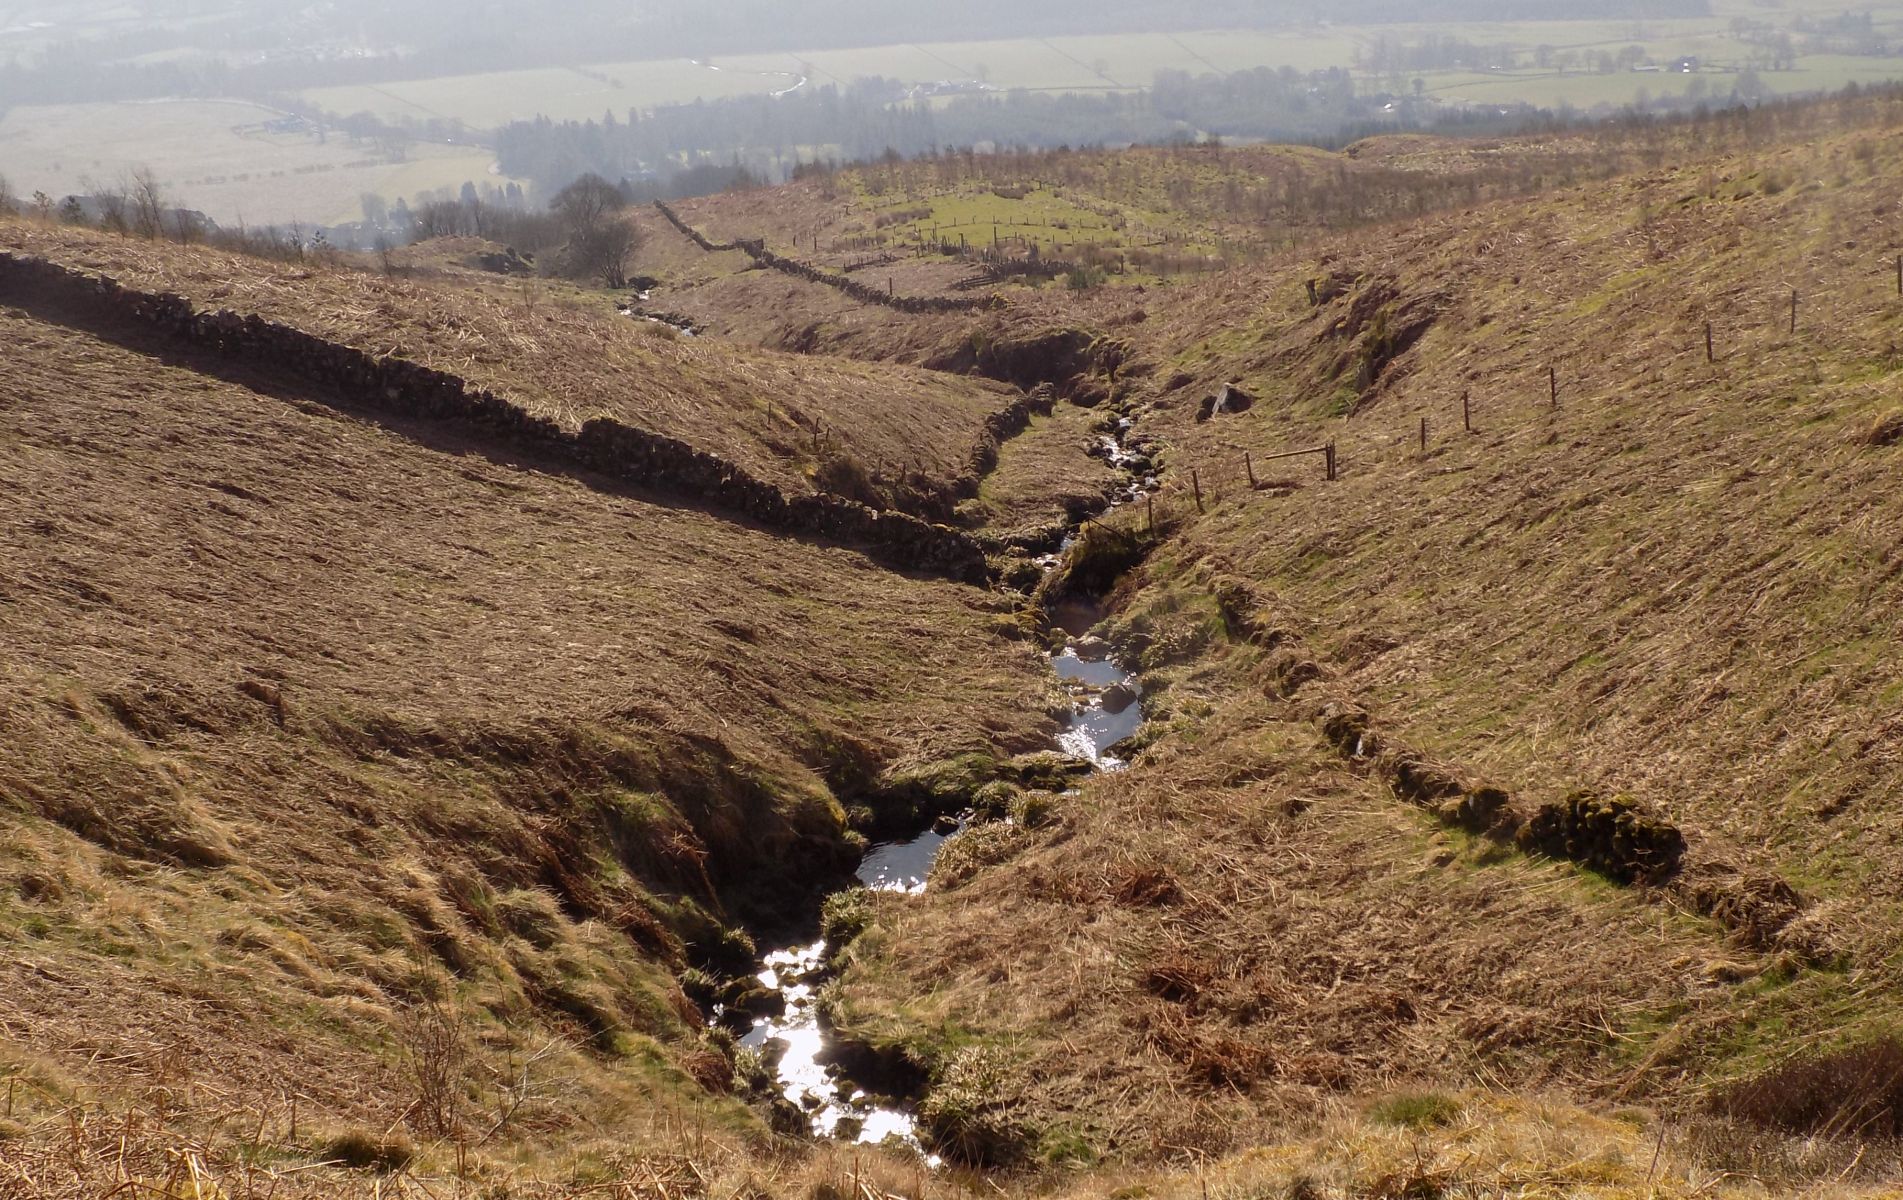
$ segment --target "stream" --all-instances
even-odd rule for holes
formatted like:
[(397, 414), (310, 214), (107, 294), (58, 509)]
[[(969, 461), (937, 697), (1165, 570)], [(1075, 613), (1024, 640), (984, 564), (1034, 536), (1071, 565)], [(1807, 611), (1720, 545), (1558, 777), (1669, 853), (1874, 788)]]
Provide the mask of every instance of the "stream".
[[(818, 1017), (818, 992), (828, 978), (823, 941), (767, 953), (756, 978), (785, 1001), (783, 1014), (756, 1019), (740, 1043), (763, 1054), (786, 1099), (808, 1116), (813, 1135), (874, 1145), (892, 1137), (923, 1152), (912, 1113), (877, 1100), (826, 1065), (828, 1034)], [(1049, 656), (1052, 669), (1071, 702), (1056, 740), (1059, 751), (1091, 763), (1100, 771), (1116, 771), (1127, 765), (1113, 750), (1142, 725), (1141, 690), (1133, 674), (1112, 660), (1107, 643), (1083, 633), (1103, 615), (1094, 606), (1069, 604), (1053, 616), (1069, 636), (1064, 649)], [(924, 892), (931, 868), (945, 844), (970, 826), (970, 813), (940, 822), (913, 838), (871, 845), (855, 874), (860, 884), (874, 890), (915, 894)], [(1112, 498), (1113, 507), (1132, 501), (1155, 487), (1155, 476), (1139, 473), (1148, 462), (1123, 444), (1132, 423), (1126, 416), (1103, 439), (1102, 457), (1131, 474), (1131, 483)]]
[[(783, 1015), (758, 1019), (740, 1043), (766, 1055), (786, 1098), (809, 1115), (814, 1135), (874, 1144), (891, 1137), (921, 1149), (911, 1113), (879, 1102), (823, 1064), (828, 1039), (817, 1014), (817, 995), (828, 974), (823, 962), (823, 941), (768, 953), (757, 976), (764, 987), (779, 993), (786, 1003)], [(1142, 721), (1139, 690), (1132, 675), (1106, 658), (1080, 658), (1075, 644), (1051, 658), (1053, 669), (1072, 697), (1072, 708), (1057, 743), (1064, 752), (1090, 761), (1105, 772), (1123, 768), (1124, 762), (1110, 753), (1111, 747), (1133, 734)], [(916, 894), (924, 891), (931, 866), (946, 843), (968, 827), (968, 816), (944, 831), (935, 828), (907, 840), (872, 845), (855, 874), (862, 885), (875, 890)], [(1117, 712), (1106, 710), (1106, 695)]]
[(651, 290), (636, 290), (628, 302), (616, 306), (620, 314), (629, 318), (669, 327), (689, 338), (698, 337), (703, 330), (689, 318), (671, 313), (651, 311), (643, 307), (651, 298)]

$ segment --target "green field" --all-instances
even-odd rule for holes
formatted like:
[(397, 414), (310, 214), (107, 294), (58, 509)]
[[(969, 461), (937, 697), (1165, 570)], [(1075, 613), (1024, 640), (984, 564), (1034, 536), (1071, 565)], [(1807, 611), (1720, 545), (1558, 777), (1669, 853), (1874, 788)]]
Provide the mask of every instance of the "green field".
[[(1749, 62), (1754, 48), (1736, 39), (1729, 29), (1734, 16), (1785, 27), (1799, 15), (1835, 15), (1843, 6), (1821, 0), (1799, 0), (1772, 10), (1748, 0), (1716, 0), (1714, 16), (1699, 19), (1521, 22), (1088, 36), (935, 43), (728, 57), (702, 63), (683, 59), (609, 63), (581, 69), (536, 69), (310, 91), (305, 97), (334, 113), (370, 112), (386, 118), (454, 119), (478, 130), (537, 115), (579, 120), (666, 104), (774, 93), (801, 85), (847, 84), (860, 77), (883, 76), (911, 84), (981, 80), (993, 88), (1107, 92), (1148, 87), (1160, 70), (1228, 73), (1262, 67), (1299, 69), (1352, 68), (1379, 39), (1403, 45), (1437, 33), (1484, 45), (1509, 45), (1528, 55), (1539, 46), (1583, 58), (1636, 45), (1656, 63), (1691, 54), (1706, 62), (1707, 89), (1715, 99), (1730, 95), (1732, 75)], [(1497, 72), (1433, 71), (1418, 74), (1427, 92), (1448, 102), (1613, 105), (1684, 90), (1687, 79), (1653, 72), (1592, 73), (1577, 65), (1565, 73), (1527, 68)], [(1763, 73), (1763, 86), (1781, 94), (1903, 77), (1903, 59), (1801, 53), (1796, 70)], [(1872, 6), (1879, 27), (1903, 36), (1903, 0)], [(1367, 86), (1412, 89), (1415, 74), (1363, 78)]]
[(28, 195), (39, 189), (56, 198), (93, 187), (115, 187), (138, 168), (150, 167), (174, 202), (203, 211), (219, 222), (335, 224), (361, 218), (359, 198), (365, 191), (405, 200), (438, 188), (459, 188), (464, 181), (503, 182), (490, 172), (494, 157), (484, 149), (459, 145), (413, 144), (399, 159), (341, 136), (266, 132), (263, 124), (284, 114), (246, 102), (169, 101), (21, 107), (0, 116), (0, 171), (15, 194)]
[[(1450, 102), (1481, 103), (1527, 102), (1543, 107), (1571, 106), (1585, 110), (1602, 103), (1621, 105), (1632, 101), (1642, 88), (1651, 98), (1681, 95), (1702, 82), (1705, 95), (1718, 102), (1731, 94), (1738, 72), (1720, 67), (1692, 74), (1622, 72), (1611, 75), (1571, 72), (1430, 73), (1424, 76), (1428, 93)], [(1801, 59), (1795, 70), (1760, 73), (1759, 82), (1776, 95), (1838, 89), (1851, 82), (1876, 83), (1903, 78), (1903, 60), (1819, 55)]]

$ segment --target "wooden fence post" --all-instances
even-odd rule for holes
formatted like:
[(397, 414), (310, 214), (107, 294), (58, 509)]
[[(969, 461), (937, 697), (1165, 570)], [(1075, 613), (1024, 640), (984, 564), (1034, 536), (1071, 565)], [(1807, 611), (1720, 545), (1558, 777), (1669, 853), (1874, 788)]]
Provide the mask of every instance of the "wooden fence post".
[(1463, 425), (1465, 432), (1469, 433), (1473, 432), (1471, 421), (1470, 391), (1463, 390), (1462, 400), (1463, 418)]
[(1192, 486), (1198, 510), (1200, 514), (1205, 511), (1198, 473), (1196, 469), (1192, 467)]
[(1245, 469), (1251, 489), (1255, 489), (1257, 485), (1256, 477), (1253, 471), (1251, 456), (1249, 452), (1245, 451)]
[(1331, 482), (1337, 479), (1337, 456), (1335, 442), (1331, 440), (1325, 447), (1325, 461), (1326, 479)]
[(1797, 289), (1793, 288), (1791, 292), (1790, 305), (1789, 331), (1793, 336), (1796, 330), (1799, 298)]
[(1558, 403), (1558, 397), (1556, 367), (1549, 363), (1549, 393), (1552, 406), (1557, 407)]
[(1421, 454), (1426, 454), (1428, 438), (1428, 418), (1423, 415), (1420, 419), (1419, 436)]
[(1708, 365), (1715, 362), (1712, 322), (1706, 321), (1705, 326), (1705, 346)]

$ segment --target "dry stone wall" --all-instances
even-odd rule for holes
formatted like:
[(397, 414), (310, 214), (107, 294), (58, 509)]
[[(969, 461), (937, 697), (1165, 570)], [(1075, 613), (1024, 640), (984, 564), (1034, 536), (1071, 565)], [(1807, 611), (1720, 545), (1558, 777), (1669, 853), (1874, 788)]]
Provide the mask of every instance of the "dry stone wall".
[(858, 302), (883, 306), (912, 314), (967, 312), (1001, 306), (1003, 302), (996, 297), (919, 297), (894, 295), (849, 277), (820, 269), (809, 264), (786, 258), (768, 250), (761, 239), (744, 239), (727, 243), (712, 242), (685, 222), (666, 204), (656, 200), (655, 206), (669, 222), (702, 249), (711, 252), (742, 250), (759, 265), (811, 282), (835, 288)]
[(283, 371), (339, 389), (353, 402), (376, 412), (457, 423), (502, 443), (646, 488), (689, 498), (779, 532), (828, 540), (861, 549), (885, 564), (975, 583), (986, 579), (986, 564), (977, 543), (955, 530), (827, 494), (790, 495), (727, 461), (669, 437), (607, 419), (592, 419), (573, 432), (463, 378), (401, 359), (381, 358), (260, 317), (227, 311), (200, 311), (180, 295), (141, 292), (112, 280), (31, 256), (0, 253), (0, 286), (10, 286), (115, 319), (135, 322), (197, 349)]

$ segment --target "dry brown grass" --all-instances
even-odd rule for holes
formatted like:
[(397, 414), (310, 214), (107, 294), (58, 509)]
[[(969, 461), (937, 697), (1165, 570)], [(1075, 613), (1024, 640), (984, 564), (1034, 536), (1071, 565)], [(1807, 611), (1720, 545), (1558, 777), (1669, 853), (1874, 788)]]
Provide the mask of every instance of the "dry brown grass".
[[(847, 1014), (872, 1037), (936, 1052), (973, 1039), (1010, 1047), (1023, 1063), (1022, 1094), (1055, 1137), (1140, 1157), (1250, 1141), (1326, 1093), (1360, 1094), (1398, 1076), (1440, 1085), (1549, 1083), (1577, 1096), (1639, 1097), (1691, 1112), (1749, 1080), (1790, 1078), (1896, 1026), (1896, 795), (1903, 794), (1903, 698), (1888, 667), (1903, 653), (1895, 447), (1886, 438), (1902, 302), (1895, 289), (1894, 145), (1861, 154), (1862, 133), (1847, 133), (1359, 234), (1149, 306), (1152, 319), (1123, 331), (1152, 370), (1131, 392), (1172, 473), (1166, 513), (1189, 523), (1125, 594), (1126, 618), (1142, 617), (1158, 741), (1148, 766), (1089, 786), (1057, 834), (1031, 834), (1011, 860), (924, 901), (891, 903), (846, 987)], [(1652, 894), (1447, 831), (1311, 745), (1318, 697), (1365, 704), (1394, 738), (1539, 805), (1579, 790), (1633, 796), (1684, 829), (1692, 870), (1738, 868), (1797, 886), (1799, 916), (1782, 931), (1696, 918), (1697, 887)], [(1299, 487), (1249, 491), (1241, 459), (1333, 438), (1341, 444), (1344, 478), (1330, 486), (1304, 465)], [(1247, 414), (1195, 421), (1201, 395), (1231, 378), (1265, 399)], [(1426, 327), (1358, 388), (1355, 368), (1381, 334), (1423, 313)], [(1872, 1129), (1891, 1119), (1887, 1090), (1836, 1098)], [(1342, 297), (1311, 309), (1302, 280), (1333, 275), (1349, 283)], [(1238, 624), (1221, 597), (1239, 583), (1259, 610)], [(1196, 521), (1186, 476), (1197, 468), (1209, 513)], [(1459, 432), (1461, 392), (1472, 393), (1477, 434)], [(1717, 363), (1704, 362), (1705, 320), (1715, 323)], [(1787, 330), (1790, 287), (1801, 293), (1798, 333)], [(1560, 406), (1548, 403), (1546, 366), (1558, 370)], [(1170, 885), (1120, 887), (1119, 870)], [(1149, 907), (1117, 896), (1180, 895)]]
[(1100, 443), (1097, 427), (1106, 417), (1105, 410), (1086, 410), (1060, 400), (1049, 417), (1035, 417), (1030, 426), (1003, 446), (996, 469), (985, 478), (978, 497), (962, 514), (979, 524), (986, 536), (1005, 540), (1046, 538), (1103, 507), (1109, 494), (1126, 480), (1123, 474), (1089, 452)]
[[(0, 484), (38, 504), (0, 530), (0, 935), (0, 1068), (14, 1106), (0, 1130), (0, 1191), (60, 1198), (103, 1193), (631, 1195), (666, 1199), (1016, 1194), (1217, 1197), (1881, 1195), (1900, 1170), (1894, 1145), (1845, 1135), (1894, 1127), (1894, 1033), (1900, 709), (1895, 406), (1894, 148), (1846, 134), (1359, 234), (1172, 296), (1040, 298), (999, 320), (1112, 319), (1152, 370), (1124, 376), (1172, 470), (1170, 539), (1126, 586), (1116, 630), (1143, 662), (1155, 740), (1135, 770), (1091, 782), (1035, 831), (999, 826), (924, 898), (883, 897), (834, 1007), (851, 1031), (985, 1084), (979, 1103), (1051, 1168), (1019, 1177), (925, 1177), (905, 1159), (830, 1148), (794, 1162), (768, 1156), (738, 1102), (705, 1093), (719, 1070), (670, 974), (696, 903), (762, 909), (841, 844), (833, 783), (875, 764), (1037, 743), (1037, 665), (976, 593), (878, 572), (860, 560), (341, 418), (310, 395), (273, 395), (13, 314), (0, 315)], [(613, 335), (577, 311), (520, 322), (503, 299), (241, 265), (29, 228), (38, 251), (262, 312), (350, 342), (391, 327), (417, 353), (572, 419), (613, 401), (561, 391), (581, 346), (607, 345), (587, 387), (628, 386), (626, 418), (784, 473), (799, 455), (714, 429), (753, 371), (831, 404), (862, 368)], [(1581, 789), (1632, 795), (1684, 828), (1694, 868), (1733, 863), (1798, 884), (1802, 913), (1790, 928), (1736, 931), (1692, 911), (1696, 892), (1630, 887), (1446, 827), (1330, 746), (1314, 721), (1323, 700), (1369, 708), (1383, 734), (1537, 804)], [(986, 502), (1033, 514), (1071, 466), (1056, 419), (1007, 450)], [(1340, 482), (1247, 491), (1238, 460), (1333, 435), (1344, 449)], [(926, 354), (967, 326), (849, 329), (833, 343), (870, 356)], [(810, 288), (748, 276), (750, 325), (791, 312)], [(1232, 378), (1263, 398), (1248, 414), (1193, 420), (1202, 392)], [(878, 436), (881, 390), (839, 408), (842, 440)], [(1827, 1135), (1794, 1138), (1699, 1115), (1729, 1100), (1732, 1112)], [(1408, 142), (1363, 151), (1429, 171), (1441, 149)], [(384, 1176), (314, 1166), (338, 1148), (390, 1165)], [(1348, 290), (1311, 310), (1302, 280), (1333, 275)], [(1454, 436), (1460, 392), (1472, 392), (1480, 432)], [(1195, 467), (1210, 511), (1195, 521), (1182, 477)], [(1798, 334), (1780, 327), (1790, 285), (1803, 293)], [(1426, 315), (1405, 347), (1375, 332)]]
[[(1868, 432), (1886, 421), (1900, 302), (1894, 289), (1893, 220), (1884, 192), (1893, 158), (1859, 161), (1848, 137), (1428, 223), (1392, 237), (1345, 242), (1328, 268), (1404, 303), (1434, 295), (1439, 317), (1342, 424), (1322, 419), (1335, 397), (1329, 371), (1351, 344), (1328, 330), (1354, 300), (1308, 310), (1296, 270), (1253, 283), (1271, 296), (1267, 313), (1247, 329), (1217, 329), (1214, 291), (1158, 341), (1204, 380), (1239, 375), (1278, 402), (1200, 427), (1187, 419), (1197, 386), (1160, 400), (1145, 424), (1174, 444), (1173, 463), (1234, 484), (1241, 453), (1338, 438), (1345, 479), (1280, 498), (1253, 497), (1211, 518), (1190, 544), (1275, 591), (1293, 623), (1350, 670), (1351, 682), (1416, 743), (1547, 794), (1583, 785), (1653, 800), (1697, 836), (1820, 891), (1869, 965), (1890, 958), (1894, 872), (1883, 868), (1896, 836), (1883, 801), (1903, 787), (1903, 760), (1893, 747), (1903, 708), (1882, 663), (1894, 658), (1900, 604), (1892, 562), (1903, 525), (1890, 485), (1895, 450)], [(1779, 172), (1815, 183), (1765, 196), (1760, 181)], [(1461, 393), (1472, 393), (1477, 434), (1459, 432)], [(1717, 363), (1704, 362), (1704, 321), (1714, 323)], [(1798, 334), (1788, 328), (1790, 288), (1801, 292)], [(1559, 373), (1560, 406), (1548, 404), (1546, 365)], [(1430, 419), (1429, 454), (1416, 443), (1420, 416)]]
[(1113, 1168), (1000, 1178), (926, 1168), (911, 1154), (827, 1145), (797, 1154), (764, 1154), (724, 1136), (690, 1110), (664, 1111), (629, 1139), (525, 1162), (470, 1144), (422, 1143), (358, 1129), (334, 1136), (290, 1126), (289, 1106), (268, 1107), (185, 1128), (179, 1114), (145, 1108), (74, 1110), (36, 1126), (12, 1126), (0, 1146), (0, 1193), (19, 1200), (76, 1200), (129, 1193), (259, 1200), (362, 1197), (437, 1200), (444, 1196), (505, 1195), (551, 1200), (607, 1195), (635, 1200), (824, 1200), (829, 1197), (863, 1200), (967, 1200), (974, 1197), (1152, 1197), (1156, 1200), (1254, 1200), (1295, 1196), (1323, 1200), (1408, 1200), (1423, 1196), (1501, 1196), (1601, 1200), (1894, 1196), (1884, 1180), (1895, 1163), (1826, 1146), (1718, 1147), (1703, 1130), (1674, 1128), (1637, 1109), (1608, 1119), (1544, 1095), (1513, 1096), (1474, 1091), (1434, 1096), (1448, 1115), (1433, 1124), (1408, 1125), (1384, 1116), (1384, 1106), (1330, 1105), (1293, 1130), (1237, 1153), (1164, 1169)]
[(715, 340), (668, 337), (653, 326), (616, 317), (601, 298), (582, 300), (565, 287), (550, 294), (522, 284), (391, 278), (343, 269), (274, 264), (197, 248), (163, 246), (19, 220), (0, 227), (0, 244), (116, 278), (131, 288), (178, 293), (204, 308), (254, 313), (373, 354), (398, 356), (463, 377), (571, 429), (598, 415), (680, 439), (784, 487), (811, 490), (810, 469), (827, 448), (842, 448), (875, 470), (917, 469), (942, 482), (961, 475), (987, 415), (1006, 406), (1014, 393), (998, 385), (895, 367), (808, 359), (736, 348)]
[(1674, 1011), (1691, 1024), (1723, 1019), (1738, 997), (1706, 974), (1727, 952), (1721, 937), (1606, 887), (1580, 887), (1570, 868), (1539, 864), (1435, 827), (1342, 763), (1293, 704), (1232, 700), (1211, 714), (1194, 676), (1177, 681), (1164, 701), (1182, 715), (1146, 765), (1094, 782), (1060, 807), (1056, 829), (1020, 834), (1004, 863), (925, 894), (883, 903), (876, 931), (856, 947), (843, 1001), (843, 1020), (874, 1040), (914, 1043), (926, 1060), (969, 1038), (1011, 1049), (1025, 1106), (1040, 1117), (1046, 1147), (1076, 1139), (1102, 1153), (1145, 1160), (1237, 1151), (1331, 1096), (1362, 1095), (1399, 1077), (1447, 1087), (1563, 1085), (1588, 1093), (1671, 1094), (1675, 1073), (1642, 1066), (1631, 1050), (1634, 1029)]
[[(992, 633), (997, 617), (982, 592), (904, 578), (844, 550), (824, 549), (432, 440), (432, 430), (369, 425), (338, 413), (321, 392), (284, 393), (218, 364), (168, 359), (0, 310), (0, 489), (32, 500), (0, 525), (0, 943), (0, 1071), (14, 1094), (12, 1120), (56, 1139), (65, 1113), (188, 1094), (198, 1137), (223, 1111), (235, 1128), (298, 1097), (307, 1130), (487, 1128), (508, 1112), (502, 1146), (571, 1145), (697, 1103), (725, 1136), (760, 1129), (737, 1102), (702, 1091), (707, 1042), (671, 974), (720, 920), (777, 916), (846, 854), (842, 809), (828, 782), (968, 749), (1019, 751), (1044, 744), (1044, 688), (1034, 654)], [(448, 1004), (456, 1021), (425, 1039), (404, 1015)]]

